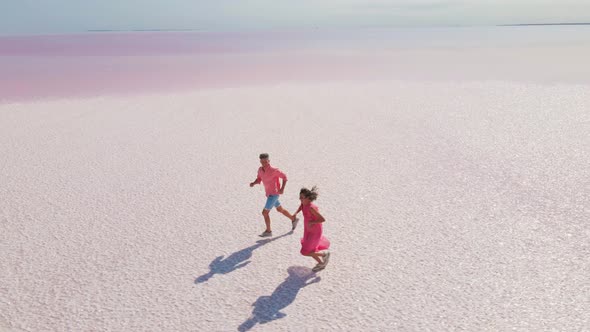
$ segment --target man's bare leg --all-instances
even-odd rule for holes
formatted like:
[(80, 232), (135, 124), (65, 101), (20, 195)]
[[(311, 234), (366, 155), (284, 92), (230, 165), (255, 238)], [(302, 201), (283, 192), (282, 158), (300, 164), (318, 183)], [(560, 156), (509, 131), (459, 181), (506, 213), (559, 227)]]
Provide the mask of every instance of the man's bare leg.
[(271, 232), (271, 221), (269, 215), (270, 210), (263, 209), (262, 214), (263, 214), (266, 227), (266, 232)]
[(277, 209), (277, 211), (281, 213), (287, 217), (292, 221), (296, 218), (285, 209), (282, 208), (282, 206), (279, 206), (275, 209)]

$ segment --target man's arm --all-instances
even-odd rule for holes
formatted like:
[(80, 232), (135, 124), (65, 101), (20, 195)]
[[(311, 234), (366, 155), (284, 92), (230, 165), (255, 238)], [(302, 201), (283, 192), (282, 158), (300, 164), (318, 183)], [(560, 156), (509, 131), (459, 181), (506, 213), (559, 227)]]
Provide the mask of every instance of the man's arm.
[(280, 189), (279, 190), (279, 194), (281, 194), (282, 195), (286, 186), (287, 181), (287, 177), (286, 174), (281, 171), (277, 169), (278, 175), (279, 178), (282, 179), (282, 184)]
[(257, 175), (257, 177), (254, 181), (250, 183), (250, 187), (254, 187), (253, 186), (260, 183), (261, 181), (261, 179), (259, 175)]
[(280, 189), (279, 190), (279, 194), (281, 194), (282, 195), (284, 191), (287, 181), (286, 177), (285, 179), (282, 180), (282, 184)]

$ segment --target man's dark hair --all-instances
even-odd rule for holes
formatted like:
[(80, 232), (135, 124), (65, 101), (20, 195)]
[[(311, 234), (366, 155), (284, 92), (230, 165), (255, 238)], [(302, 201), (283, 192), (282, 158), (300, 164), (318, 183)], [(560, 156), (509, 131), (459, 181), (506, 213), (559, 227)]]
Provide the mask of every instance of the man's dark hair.
[(260, 159), (267, 159), (269, 158), (269, 154), (267, 153), (261, 153), (259, 156)]

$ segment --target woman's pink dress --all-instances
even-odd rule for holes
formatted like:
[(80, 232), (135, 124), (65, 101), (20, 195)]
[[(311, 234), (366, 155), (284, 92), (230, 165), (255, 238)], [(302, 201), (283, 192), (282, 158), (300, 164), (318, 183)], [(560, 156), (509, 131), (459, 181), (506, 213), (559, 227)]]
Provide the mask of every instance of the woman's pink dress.
[(329, 240), (322, 235), (322, 223), (311, 225), (309, 223), (315, 220), (315, 216), (309, 211), (313, 206), (318, 212), (318, 207), (311, 203), (308, 205), (302, 205), (302, 211), (304, 218), (304, 235), (301, 241), (301, 254), (305, 255), (311, 253), (321, 251), (329, 248), (330, 244)]

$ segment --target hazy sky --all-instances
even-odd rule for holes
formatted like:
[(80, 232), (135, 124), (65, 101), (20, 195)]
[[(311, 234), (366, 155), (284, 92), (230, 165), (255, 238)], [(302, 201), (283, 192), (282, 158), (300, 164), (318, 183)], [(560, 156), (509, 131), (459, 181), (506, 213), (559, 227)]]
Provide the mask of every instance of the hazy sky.
[(515, 23), (590, 22), (590, 0), (372, 0), (162, 0), (0, 0), (0, 34), (76, 32), (99, 29), (188, 29), (221, 30), (321, 27), (417, 26), (480, 25), (489, 25)]

